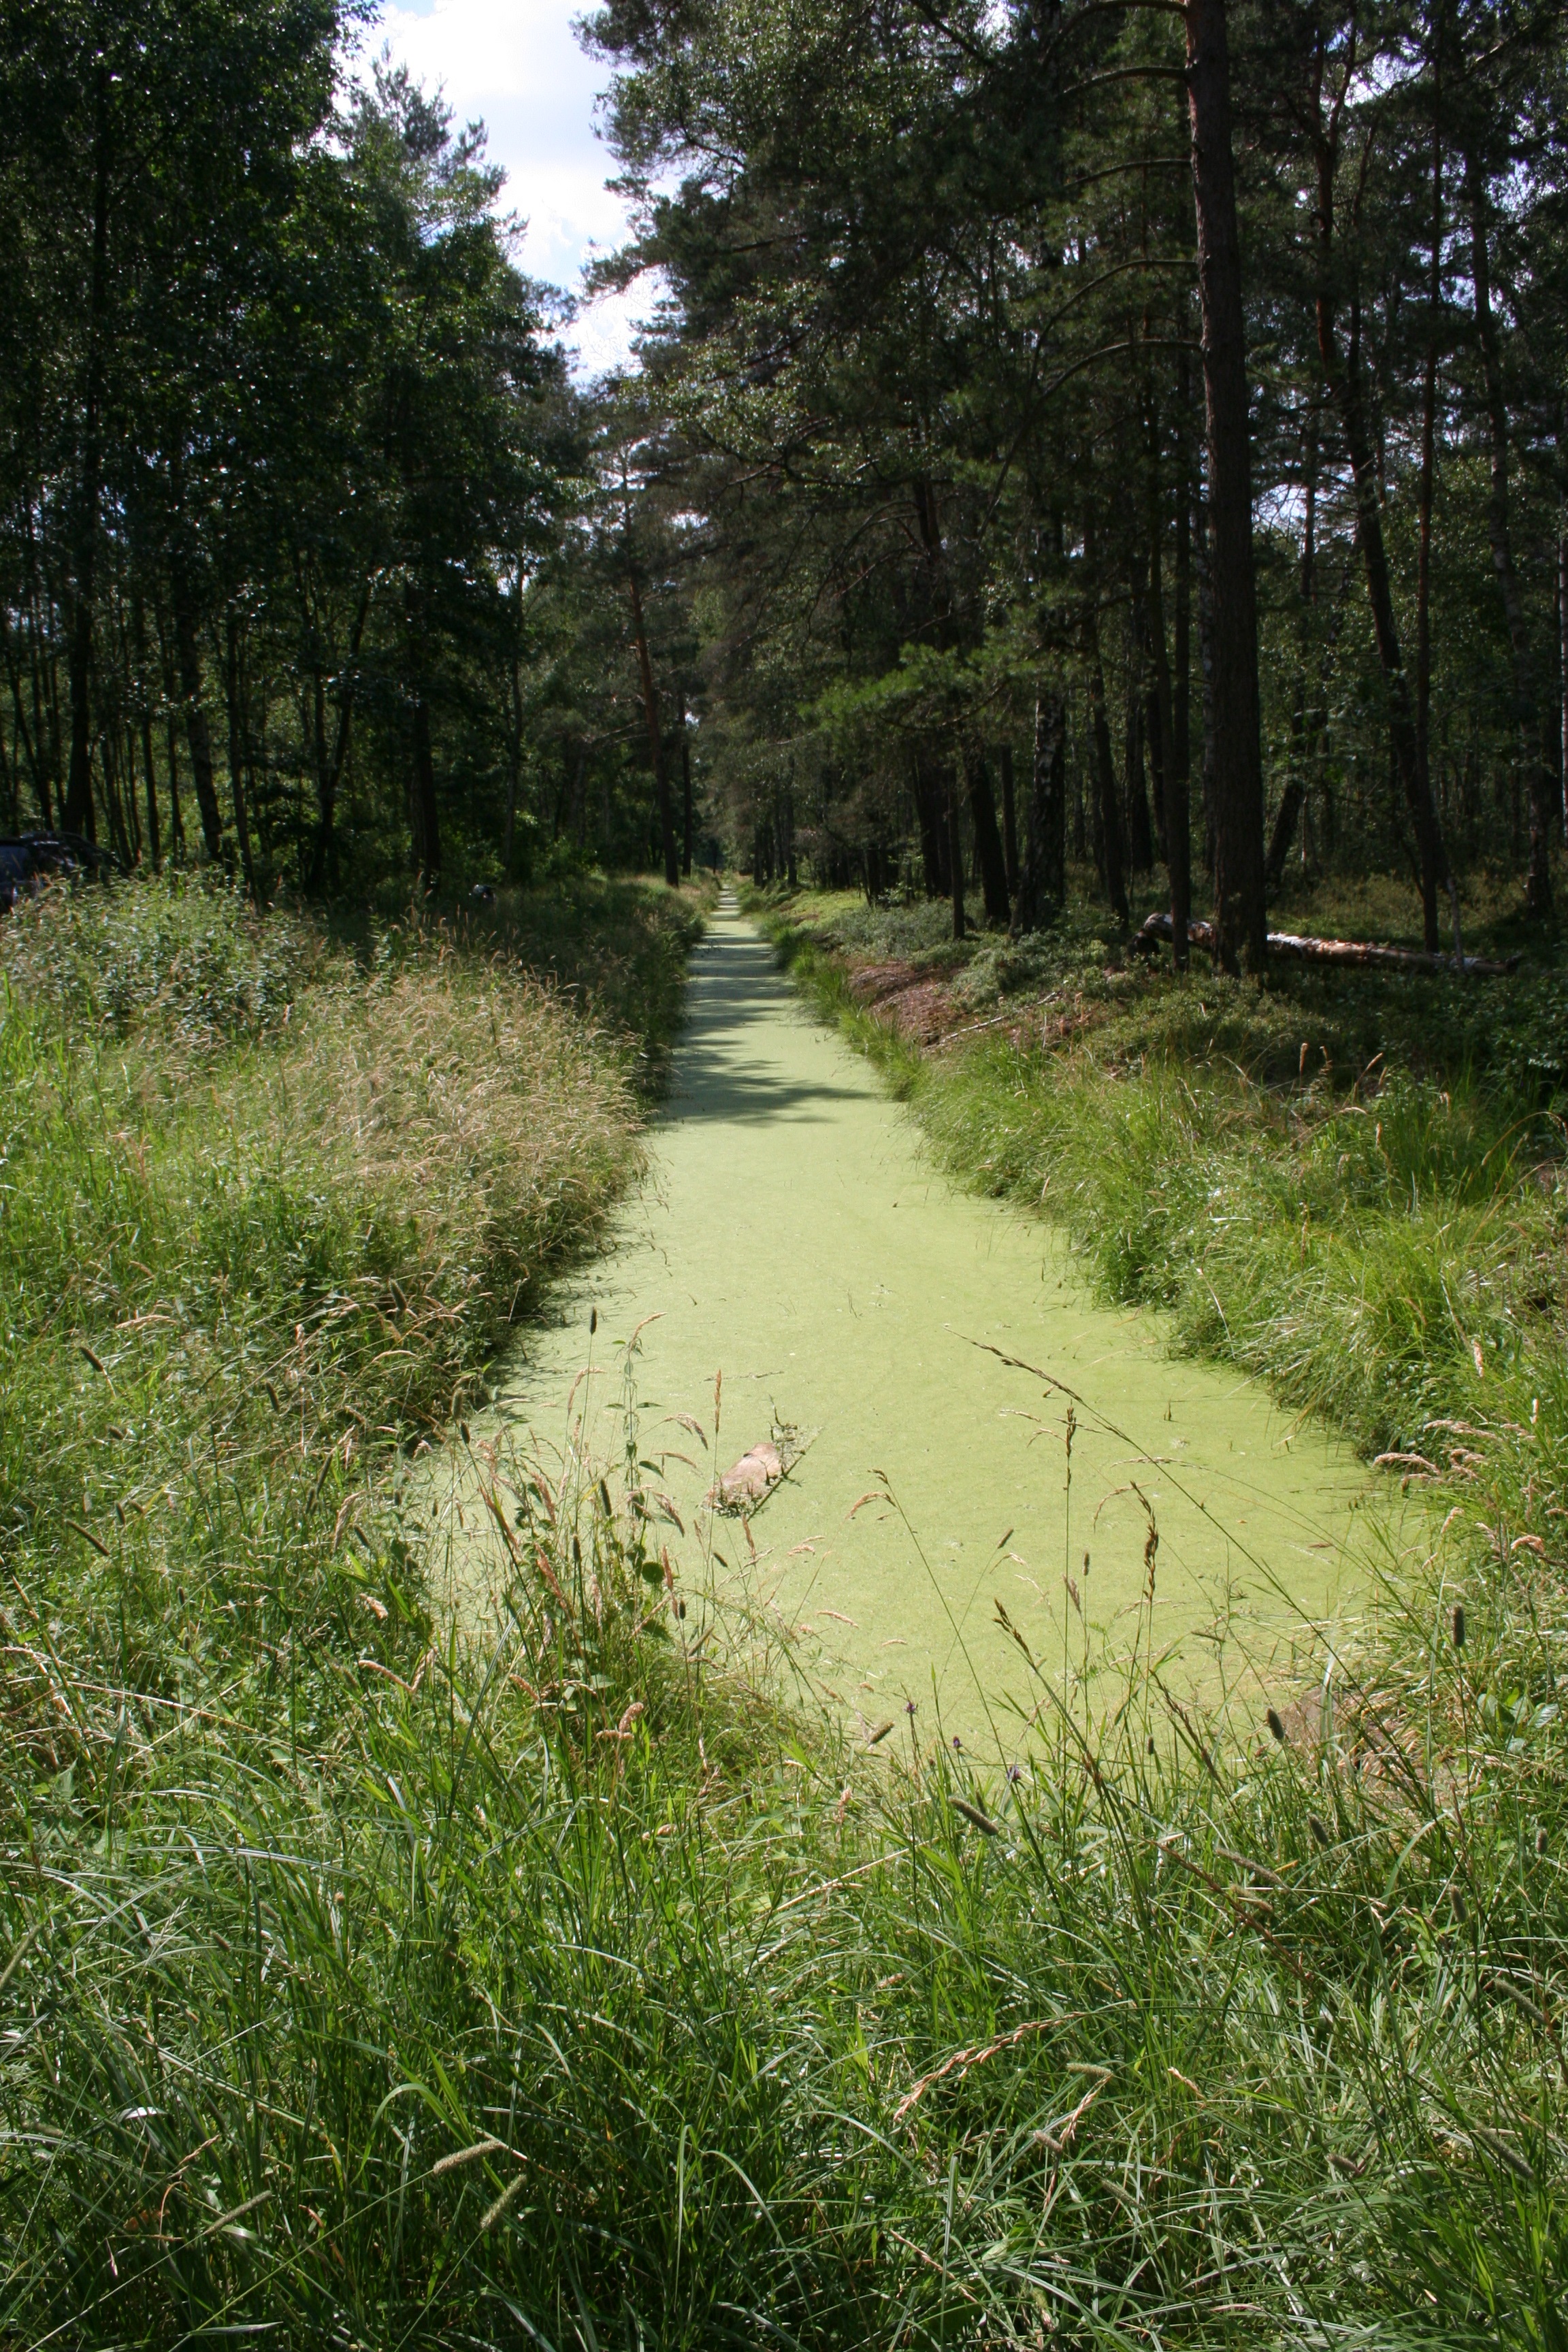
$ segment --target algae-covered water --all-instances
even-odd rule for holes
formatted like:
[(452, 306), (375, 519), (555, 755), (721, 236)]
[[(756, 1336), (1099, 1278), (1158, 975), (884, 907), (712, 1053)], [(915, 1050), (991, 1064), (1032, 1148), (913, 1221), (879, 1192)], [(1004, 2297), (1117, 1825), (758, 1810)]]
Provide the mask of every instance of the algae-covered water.
[[(1166, 1679), (1197, 1689), (1308, 1662), (1361, 1587), (1344, 1558), (1365, 1475), (1318, 1430), (1283, 1420), (1262, 1389), (1225, 1370), (1173, 1358), (1158, 1319), (1094, 1304), (1061, 1234), (1043, 1223), (958, 1192), (932, 1165), (907, 1113), (887, 1098), (869, 1067), (802, 1007), (760, 933), (725, 903), (696, 954), (669, 1101), (651, 1137), (649, 1177), (622, 1214), (616, 1246), (556, 1300), (559, 1322), (531, 1332), (506, 1380), (488, 1435), (552, 1452), (585, 1404), (607, 1455), (617, 1452), (622, 1349), (636, 1330), (640, 1446), (688, 1531), (670, 1547), (684, 1574), (696, 1574), (700, 1535), (795, 1629), (826, 1688), (871, 1725), (897, 1716), (908, 1696), (965, 1728), (1030, 1689), (1020, 1652), (997, 1621), (998, 1601), (1048, 1672), (1089, 1657), (1174, 1647)], [(704, 1507), (716, 1472), (780, 1432), (793, 1467), (745, 1526)], [(1150, 1522), (1159, 1533), (1149, 1601)], [(1022, 1359), (1061, 1387), (1001, 1360)]]

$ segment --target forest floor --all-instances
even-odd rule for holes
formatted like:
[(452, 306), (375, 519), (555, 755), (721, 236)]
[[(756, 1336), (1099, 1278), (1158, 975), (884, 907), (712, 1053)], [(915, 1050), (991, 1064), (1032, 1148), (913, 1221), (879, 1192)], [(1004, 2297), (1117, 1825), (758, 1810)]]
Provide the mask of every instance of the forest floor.
[[(1456, 1036), (1488, 1020), (1492, 1070), (1464, 1080), (1429, 1057), (1436, 1014), (1410, 999), (1407, 1058), (1380, 1078), (1355, 1061), (1381, 1001), (1128, 980), (1088, 920), (1039, 949), (1038, 1032), (921, 1057), (852, 1003), (846, 960), (926, 952), (908, 938), (847, 940), (848, 908), (794, 910), (795, 968), (873, 1048), (955, 1167), (1048, 1202), (1109, 1289), (1167, 1307), (1177, 1344), (1237, 1354), (1430, 1488), (1443, 1539), (1390, 1601), (1376, 1653), (1347, 1658), (1260, 1724), (1182, 1705), (1148, 1659), (1119, 1692), (1064, 1691), (1038, 1660), (1024, 1760), (1005, 1775), (900, 1728), (870, 1747), (799, 1705), (752, 1622), (672, 1577), (639, 1461), (632, 1386), (616, 1448), (490, 1483), (479, 1501), (511, 1579), (488, 1645), (436, 1621), (414, 1469), (423, 1438), (481, 1391), (498, 1337), (597, 1231), (636, 1160), (637, 1054), (657, 1054), (699, 908), (640, 886), (585, 886), (577, 908), (500, 909), (563, 988), (452, 935), (384, 934), (336, 951), (308, 926), (192, 889), (59, 898), (26, 911), (0, 940), (0, 2342), (118, 2346), (257, 2332), (287, 2344), (741, 2346), (1558, 2345), (1568, 2272), (1568, 2154), (1561, 2126), (1568, 1818), (1561, 1764), (1568, 1383), (1558, 1130), (1538, 1108), (1564, 1027), (1534, 1024), (1558, 979), (1521, 974), (1504, 1018), (1455, 995)], [(1110, 1008), (1064, 1050), (1041, 1043), (1049, 997)]]

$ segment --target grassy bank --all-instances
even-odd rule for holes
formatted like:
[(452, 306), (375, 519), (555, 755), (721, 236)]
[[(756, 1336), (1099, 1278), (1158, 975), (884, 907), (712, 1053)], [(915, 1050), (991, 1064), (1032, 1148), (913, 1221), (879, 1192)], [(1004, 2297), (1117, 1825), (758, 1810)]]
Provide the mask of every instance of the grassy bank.
[[(1565, 1833), (1552, 1697), (1564, 1620), (1548, 1563), (1510, 1539), (1472, 1591), (1462, 1647), (1445, 1591), (1389, 1655), (1268, 1724), (1173, 1721), (1151, 1675), (1089, 1713), (1042, 1665), (1021, 1776), (989, 1776), (916, 1716), (868, 1753), (789, 1706), (784, 1668), (710, 1591), (698, 1536), (670, 1558), (609, 1462), (482, 1460), (500, 1610), (492, 1638), (467, 1648), (428, 1615), (426, 1538), (401, 1473), (408, 1442), (472, 1364), (516, 1269), (580, 1239), (626, 1166), (627, 1050), (517, 972), (406, 940), (347, 972), (306, 933), (195, 910), (203, 950), (134, 957), (75, 922), (9, 936), (4, 1193), (6, 1765), (0, 1857), (0, 2338), (16, 2342), (552, 2346), (1554, 2345), (1563, 2342), (1560, 1992)], [(691, 1432), (692, 1450), (727, 1459), (718, 1424)]]
[[(982, 1189), (1041, 1211), (1068, 1227), (1088, 1276), (1110, 1297), (1166, 1310), (1176, 1346), (1230, 1360), (1269, 1381), (1287, 1405), (1324, 1414), (1367, 1453), (1402, 1452), (1414, 1476), (1474, 1482), (1483, 1455), (1512, 1461), (1518, 1504), (1510, 1527), (1542, 1538), (1568, 1476), (1568, 1258), (1562, 1107), (1568, 1102), (1568, 971), (1548, 963), (1500, 982), (1289, 972), (1264, 990), (1197, 971), (1188, 982), (1127, 959), (1081, 915), (1029, 941), (928, 942), (932, 912), (802, 901), (772, 920), (788, 965), (820, 1007), (880, 1063), (954, 1174)], [(939, 1045), (924, 1052), (867, 994), (862, 975), (875, 975), (883, 1006), (893, 967), (941, 974), (949, 996)]]

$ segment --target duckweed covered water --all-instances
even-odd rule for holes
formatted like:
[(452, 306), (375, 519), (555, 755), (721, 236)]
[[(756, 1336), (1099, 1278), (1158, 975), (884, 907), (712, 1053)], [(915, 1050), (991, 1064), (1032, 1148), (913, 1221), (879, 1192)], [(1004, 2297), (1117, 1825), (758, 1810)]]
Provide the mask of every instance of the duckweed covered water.
[[(1073, 1676), (1087, 1661), (1167, 1653), (1166, 1684), (1212, 1695), (1220, 1685), (1321, 1659), (1365, 1581), (1346, 1560), (1366, 1475), (1318, 1430), (1285, 1422), (1262, 1389), (1225, 1370), (1172, 1357), (1157, 1320), (1094, 1305), (1058, 1231), (952, 1189), (867, 1065), (804, 1011), (759, 933), (726, 902), (696, 954), (671, 1098), (652, 1138), (648, 1180), (621, 1216), (617, 1246), (558, 1300), (559, 1323), (531, 1332), (477, 1446), (552, 1454), (584, 1415), (589, 1442), (617, 1456), (625, 1348), (631, 1338), (643, 1473), (682, 1523), (662, 1528), (681, 1576), (737, 1576), (776, 1611), (826, 1690), (875, 1729), (916, 1700), (921, 1726), (977, 1730), (988, 1718), (1005, 1748), (1009, 1702), (1040, 1696), (997, 1606), (1052, 1676)], [(770, 1436), (793, 1466), (745, 1525), (706, 1503), (716, 1475)], [(449, 1499), (459, 1504), (472, 1476), (460, 1464)]]

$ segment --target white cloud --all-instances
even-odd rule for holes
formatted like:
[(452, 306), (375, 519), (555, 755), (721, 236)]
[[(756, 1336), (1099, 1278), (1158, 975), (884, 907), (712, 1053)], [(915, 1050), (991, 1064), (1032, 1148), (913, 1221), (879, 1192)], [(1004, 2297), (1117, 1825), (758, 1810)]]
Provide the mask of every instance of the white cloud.
[[(531, 274), (576, 292), (589, 250), (613, 248), (627, 233), (626, 207), (604, 185), (615, 162), (594, 131), (595, 106), (608, 76), (603, 63), (584, 54), (571, 28), (582, 0), (431, 0), (431, 5), (391, 5), (370, 37), (374, 48), (384, 40), (427, 89), (441, 86), (458, 121), (483, 120), (489, 133), (489, 152), (508, 174), (500, 203), (528, 222), (520, 258)], [(653, 295), (634, 289), (629, 295), (605, 295), (586, 309), (566, 341), (578, 351), (580, 373), (595, 375), (628, 359), (635, 321), (651, 307)]]

